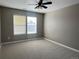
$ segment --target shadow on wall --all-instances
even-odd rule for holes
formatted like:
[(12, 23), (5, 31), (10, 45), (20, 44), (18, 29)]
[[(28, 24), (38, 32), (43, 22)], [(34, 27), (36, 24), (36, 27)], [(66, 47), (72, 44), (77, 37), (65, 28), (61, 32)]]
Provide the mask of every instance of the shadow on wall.
[(79, 12), (78, 14), (79, 10), (79, 4), (77, 4), (75, 5), (61, 9), (56, 11), (45, 14), (44, 27), (44, 31), (45, 37), (49, 38), (50, 39), (58, 42), (73, 48), (79, 49), (79, 29), (78, 31), (79, 27)]

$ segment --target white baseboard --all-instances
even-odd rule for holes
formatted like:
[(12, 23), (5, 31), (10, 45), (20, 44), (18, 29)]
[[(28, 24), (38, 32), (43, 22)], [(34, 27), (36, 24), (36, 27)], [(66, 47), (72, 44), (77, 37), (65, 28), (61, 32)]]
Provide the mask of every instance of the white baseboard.
[(2, 43), (2, 45), (11, 44), (22, 42), (28, 41), (26, 40), (18, 40), (18, 41), (6, 42)]
[[(24, 42), (32, 40), (33, 39), (27, 39), (25, 40), (21, 40), (9, 42), (6, 42), (2, 43), (2, 45), (11, 44), (22, 42)], [(32, 38), (35, 39), (40, 39), (38, 38)]]
[(76, 48), (72, 48), (70, 47), (65, 45), (55, 41), (45, 38), (45, 40), (46, 40), (57, 45), (64, 47), (68, 49), (76, 52), (79, 53), (79, 50), (75, 49)]

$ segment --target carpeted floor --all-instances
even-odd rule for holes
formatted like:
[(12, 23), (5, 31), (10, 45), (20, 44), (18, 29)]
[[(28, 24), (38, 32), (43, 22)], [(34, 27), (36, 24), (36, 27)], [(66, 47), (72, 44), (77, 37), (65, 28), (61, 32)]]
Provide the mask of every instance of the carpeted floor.
[(35, 40), (33, 41), (23, 42), (19, 43), (6, 45), (2, 46), (1, 51), (1, 53), (2, 59), (79, 59), (79, 53), (75, 52), (65, 48), (58, 45), (56, 45), (53, 43), (49, 42), (45, 40)]

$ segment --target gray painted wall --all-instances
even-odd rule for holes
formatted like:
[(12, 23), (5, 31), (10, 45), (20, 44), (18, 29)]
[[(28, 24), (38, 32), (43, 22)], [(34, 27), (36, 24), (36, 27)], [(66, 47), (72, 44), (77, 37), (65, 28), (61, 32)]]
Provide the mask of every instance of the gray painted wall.
[[(20, 40), (24, 40), (28, 38), (32, 38), (41, 37), (43, 36), (43, 18), (44, 14), (32, 12), (20, 10), (7, 8), (2, 7), (2, 22), (1, 20), (2, 26), (1, 24), (2, 30), (2, 40), (0, 41), (4, 42), (15, 41)], [(37, 23), (38, 21), (37, 26), (37, 32), (39, 33), (35, 34), (29, 35), (26, 34), (22, 35), (18, 35), (14, 36), (13, 33), (13, 15), (15, 15), (15, 14), (19, 15), (32, 16), (38, 17), (37, 18)], [(7, 38), (10, 37), (10, 39)]]
[(0, 44), (1, 42), (1, 7), (0, 9)]
[(45, 37), (49, 38), (50, 39), (61, 43), (71, 47), (74, 48), (79, 49), (79, 4), (78, 4), (68, 7), (58, 10), (54, 11), (55, 12), (50, 12), (46, 14), (45, 13), (44, 27), (44, 33)]

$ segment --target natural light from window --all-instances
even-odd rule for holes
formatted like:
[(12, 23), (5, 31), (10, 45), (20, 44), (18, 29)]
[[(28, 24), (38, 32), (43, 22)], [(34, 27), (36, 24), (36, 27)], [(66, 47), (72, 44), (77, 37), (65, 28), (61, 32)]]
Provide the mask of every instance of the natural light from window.
[(26, 16), (18, 15), (13, 15), (13, 19), (14, 27), (14, 35), (26, 34)]
[(27, 34), (36, 34), (37, 32), (37, 19), (38, 18), (34, 17), (27, 16)]

